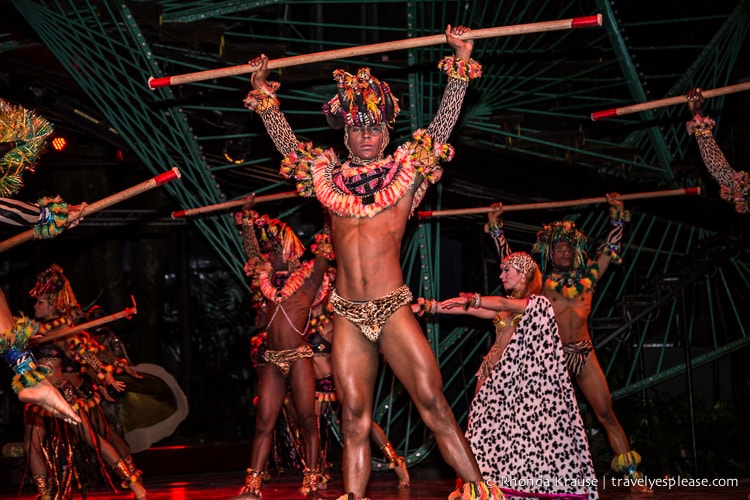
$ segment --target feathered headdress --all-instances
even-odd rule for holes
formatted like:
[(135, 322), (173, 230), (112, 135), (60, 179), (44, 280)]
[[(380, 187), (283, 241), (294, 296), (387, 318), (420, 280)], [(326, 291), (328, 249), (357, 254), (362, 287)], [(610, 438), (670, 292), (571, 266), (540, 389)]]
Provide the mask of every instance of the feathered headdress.
[(556, 221), (549, 225), (544, 225), (544, 229), (537, 233), (537, 240), (532, 248), (532, 253), (541, 253), (541, 258), (542, 266), (546, 269), (547, 262), (551, 262), (552, 258), (552, 252), (556, 244), (562, 241), (567, 242), (572, 248), (574, 252), (574, 257), (573, 268), (576, 269), (582, 266), (584, 262), (587, 244), (587, 239), (585, 235), (577, 229), (573, 221)]
[(13, 105), (0, 98), (0, 196), (7, 197), (16, 193), (23, 185), (22, 175), (26, 169), (33, 172), (39, 157), (46, 147), (46, 139), (53, 132), (53, 128), (49, 121), (29, 110), (20, 106)]
[[(259, 215), (254, 211), (250, 210), (243, 214), (243, 226), (247, 227), (243, 232), (243, 239), (246, 253), (249, 260), (257, 264), (262, 260), (267, 260), (268, 254), (274, 252), (279, 252), (291, 270), (297, 267), (300, 257), (305, 253), (305, 247), (299, 239), (292, 228), (280, 220), (271, 218), (267, 215)], [(252, 225), (252, 231), (247, 230)]]
[(40, 298), (45, 300), (52, 305), (57, 312), (62, 316), (68, 317), (72, 315), (78, 317), (82, 312), (81, 308), (76, 298), (69, 281), (65, 276), (61, 267), (56, 264), (52, 264), (48, 269), (39, 274), (35, 286), (29, 291), (29, 295), (34, 298)]
[(400, 111), (397, 98), (392, 93), (387, 83), (379, 80), (371, 75), (369, 68), (360, 68), (355, 76), (341, 69), (334, 70), (333, 75), (338, 85), (338, 94), (322, 107), (330, 126), (335, 129), (340, 129), (344, 127), (374, 125), (384, 123), (391, 125), (395, 120)]

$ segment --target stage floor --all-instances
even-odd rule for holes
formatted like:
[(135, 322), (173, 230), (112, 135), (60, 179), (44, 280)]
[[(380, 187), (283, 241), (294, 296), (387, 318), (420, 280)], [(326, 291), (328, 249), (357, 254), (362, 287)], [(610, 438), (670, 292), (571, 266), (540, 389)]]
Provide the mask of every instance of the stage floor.
[[(149, 500), (227, 500), (236, 494), (243, 480), (243, 471), (181, 476), (147, 477), (145, 481)], [(402, 490), (398, 490), (395, 476), (390, 472), (377, 472), (372, 474), (368, 493), (372, 500), (405, 500), (410, 499), (433, 500), (446, 500), (454, 484), (453, 478), (436, 478), (433, 471), (412, 470), (412, 487)], [(656, 488), (653, 495), (634, 494), (622, 487), (600, 489), (600, 499), (605, 500), (641, 500), (684, 499), (747, 500), (750, 492), (750, 479), (740, 480), (737, 487), (711, 488), (683, 487), (671, 489), (666, 487)], [(304, 499), (297, 491), (301, 481), (299, 476), (288, 474), (268, 481), (263, 488), (263, 500), (287, 500)], [(334, 476), (327, 489), (319, 492), (317, 498), (334, 500), (343, 493), (340, 477)], [(99, 492), (88, 492), (85, 498), (100, 500), (107, 499), (127, 499), (133, 496), (128, 490), (118, 494)], [(0, 495), (2, 499), (32, 500), (36, 495), (27, 487), (22, 494), (6, 492)], [(84, 498), (80, 493), (76, 493), (74, 499)]]

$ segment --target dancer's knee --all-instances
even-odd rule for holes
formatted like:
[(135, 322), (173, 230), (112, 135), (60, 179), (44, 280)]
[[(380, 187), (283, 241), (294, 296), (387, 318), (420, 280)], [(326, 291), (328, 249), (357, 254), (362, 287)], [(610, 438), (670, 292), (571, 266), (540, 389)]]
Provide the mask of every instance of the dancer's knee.
[(318, 431), (318, 419), (314, 412), (300, 417), (300, 426), (305, 434), (309, 436), (315, 435)]
[(419, 409), (421, 418), (429, 428), (433, 430), (438, 429), (442, 426), (452, 421), (453, 417), (452, 411), (445, 398), (440, 392), (426, 397), (420, 398), (416, 403)]
[(371, 425), (371, 419), (369, 415), (362, 412), (346, 411), (342, 413), (342, 429), (344, 437), (347, 441), (362, 442), (369, 442), (369, 437)]
[(275, 419), (273, 420), (258, 418), (255, 424), (255, 432), (256, 436), (268, 436), (272, 435), (275, 425)]

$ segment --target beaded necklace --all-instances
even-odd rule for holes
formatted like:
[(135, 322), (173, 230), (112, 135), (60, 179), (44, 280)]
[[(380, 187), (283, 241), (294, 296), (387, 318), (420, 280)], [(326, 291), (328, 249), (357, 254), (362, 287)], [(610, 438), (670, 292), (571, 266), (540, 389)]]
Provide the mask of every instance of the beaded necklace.
[[(296, 293), (313, 272), (314, 260), (310, 260), (293, 272), (283, 271), (272, 272), (268, 270), (259, 271), (258, 276), (259, 287), (262, 293), (265, 298), (278, 304), (284, 301)], [(281, 285), (273, 284), (275, 282)]]
[(554, 272), (546, 277), (545, 282), (545, 287), (562, 295), (567, 298), (575, 298), (586, 290), (591, 290), (599, 275), (599, 267), (597, 262), (585, 268), (585, 272), (579, 269), (562, 273)]
[(49, 331), (53, 329), (57, 328), (61, 326), (69, 326), (73, 323), (67, 318), (56, 318), (47, 322), (41, 323), (38, 330), (38, 334), (42, 334), (43, 335)]

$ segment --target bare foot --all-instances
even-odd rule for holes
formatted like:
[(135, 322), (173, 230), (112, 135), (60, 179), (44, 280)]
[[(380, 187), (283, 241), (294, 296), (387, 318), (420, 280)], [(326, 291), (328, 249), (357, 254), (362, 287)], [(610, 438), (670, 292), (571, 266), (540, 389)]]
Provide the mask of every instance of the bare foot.
[(630, 487), (630, 491), (633, 493), (644, 494), (653, 494), (653, 490), (643, 483), (642, 485), (634, 485)]
[(18, 394), (19, 400), (25, 403), (32, 403), (41, 407), (57, 418), (60, 418), (71, 424), (78, 424), (81, 420), (69, 404), (65, 400), (56, 388), (46, 379), (31, 387), (21, 389)]
[(134, 494), (135, 500), (146, 500), (147, 497), (145, 487), (138, 481), (130, 483), (129, 487)]
[(630, 475), (630, 479), (631, 483), (630, 490), (632, 493), (643, 494), (653, 494), (653, 490), (649, 487), (645, 478), (643, 474), (639, 471), (635, 470)]
[(408, 488), (410, 485), (410, 478), (405, 462), (402, 457), (402, 459), (398, 461), (398, 465), (394, 468), (394, 472), (395, 472), (399, 480), (398, 488), (401, 489)]

